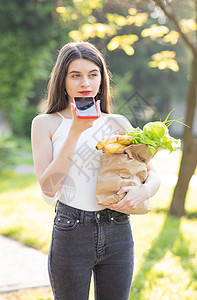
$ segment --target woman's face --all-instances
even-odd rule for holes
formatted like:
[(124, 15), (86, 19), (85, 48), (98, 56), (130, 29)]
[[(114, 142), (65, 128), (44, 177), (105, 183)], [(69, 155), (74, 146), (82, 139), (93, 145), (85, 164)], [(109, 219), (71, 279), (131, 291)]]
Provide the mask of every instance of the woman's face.
[(68, 72), (65, 81), (65, 85), (68, 96), (69, 103), (71, 103), (73, 99), (73, 97), (87, 97), (87, 96), (91, 97), (95, 97), (98, 93), (101, 82), (101, 75), (99, 67), (93, 62), (89, 60), (85, 59), (76, 59), (71, 62), (68, 68)]

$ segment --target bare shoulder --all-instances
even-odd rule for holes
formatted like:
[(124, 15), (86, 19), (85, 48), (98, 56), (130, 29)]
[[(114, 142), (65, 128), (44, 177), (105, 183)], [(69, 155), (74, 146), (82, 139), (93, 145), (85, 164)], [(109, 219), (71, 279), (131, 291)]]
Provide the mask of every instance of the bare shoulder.
[(52, 114), (39, 114), (41, 115), (37, 115), (32, 121), (32, 124), (38, 125), (41, 124), (43, 125), (49, 123), (54, 119), (54, 115)]
[(32, 129), (37, 131), (48, 132), (48, 133), (50, 136), (53, 135), (54, 132), (61, 122), (61, 118), (56, 114), (41, 114), (37, 116), (32, 120)]

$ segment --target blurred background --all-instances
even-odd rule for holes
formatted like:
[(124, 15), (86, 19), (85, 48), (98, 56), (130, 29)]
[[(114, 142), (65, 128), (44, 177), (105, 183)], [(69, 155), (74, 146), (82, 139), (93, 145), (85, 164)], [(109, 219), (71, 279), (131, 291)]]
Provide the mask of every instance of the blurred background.
[[(60, 48), (69, 41), (87, 40), (94, 44), (104, 55), (110, 74), (112, 101), (112, 112), (125, 115), (135, 127), (141, 127), (150, 120), (164, 120), (171, 110), (175, 108), (169, 119), (181, 119), (191, 128), (175, 123), (170, 126), (171, 135), (182, 140), (182, 148), (171, 154), (164, 150), (158, 152), (153, 161), (161, 179), (161, 188), (155, 197), (151, 200), (152, 212), (145, 216), (132, 216), (132, 223), (136, 244), (136, 266), (133, 286), (131, 292), (131, 298), (135, 300), (151, 299), (197, 299), (197, 241), (195, 232), (197, 228), (196, 218), (197, 214), (197, 174), (196, 170), (197, 158), (197, 110), (196, 101), (197, 79), (197, 0), (164, 0), (137, 1), (128, 0), (14, 0), (0, 1), (0, 169), (0, 234), (13, 238), (44, 253), (48, 252), (54, 209), (46, 204), (42, 199), (33, 166), (30, 137), (32, 118), (43, 112), (48, 82)], [(28, 294), (16, 299), (52, 299), (50, 289), (46, 295)], [(93, 300), (93, 291), (90, 296)]]

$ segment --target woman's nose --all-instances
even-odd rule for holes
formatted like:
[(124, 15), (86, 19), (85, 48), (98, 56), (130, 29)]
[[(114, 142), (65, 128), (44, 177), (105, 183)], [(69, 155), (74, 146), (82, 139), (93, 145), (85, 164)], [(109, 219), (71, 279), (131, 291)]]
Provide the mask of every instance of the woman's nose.
[(87, 76), (83, 77), (81, 84), (81, 86), (86, 87), (88, 87), (90, 85), (87, 77), (85, 77)]

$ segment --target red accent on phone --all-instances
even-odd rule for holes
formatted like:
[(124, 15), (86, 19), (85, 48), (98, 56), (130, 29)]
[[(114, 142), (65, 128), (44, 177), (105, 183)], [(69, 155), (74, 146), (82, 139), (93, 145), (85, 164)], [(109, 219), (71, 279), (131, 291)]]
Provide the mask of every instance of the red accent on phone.
[(97, 119), (99, 116), (99, 112), (97, 108), (95, 103), (95, 99), (92, 97), (75, 97), (74, 96), (73, 101), (75, 105), (75, 109), (77, 117), (83, 119)]

